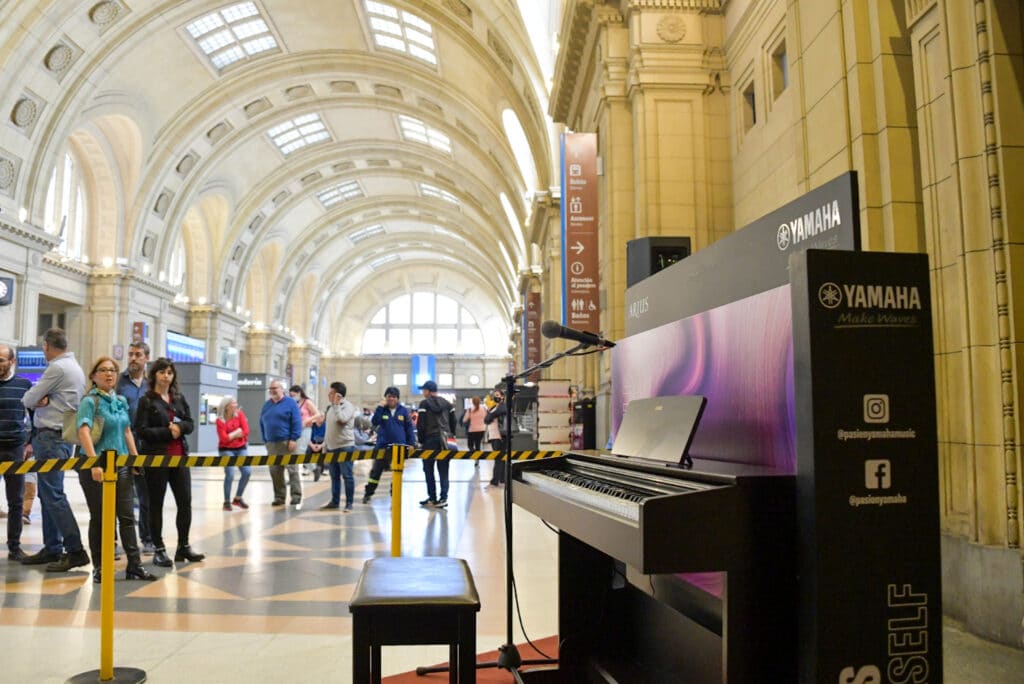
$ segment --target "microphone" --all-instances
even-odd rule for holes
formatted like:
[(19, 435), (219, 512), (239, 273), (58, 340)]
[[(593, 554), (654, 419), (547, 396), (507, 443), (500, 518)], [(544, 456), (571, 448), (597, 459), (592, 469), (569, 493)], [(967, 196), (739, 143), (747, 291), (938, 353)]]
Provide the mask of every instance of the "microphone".
[(615, 346), (615, 343), (601, 337), (600, 335), (563, 326), (553, 320), (548, 320), (543, 323), (541, 327), (541, 332), (543, 336), (553, 339), (557, 338), (575, 341), (590, 346), (594, 346), (610, 348)]

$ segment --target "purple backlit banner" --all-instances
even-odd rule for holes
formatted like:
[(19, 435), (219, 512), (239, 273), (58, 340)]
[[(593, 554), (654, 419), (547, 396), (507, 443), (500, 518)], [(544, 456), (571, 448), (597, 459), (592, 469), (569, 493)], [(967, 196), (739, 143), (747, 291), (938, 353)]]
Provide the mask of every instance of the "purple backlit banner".
[(707, 396), (708, 402), (689, 453), (696, 460), (702, 458), (776, 468), (786, 473), (796, 473), (791, 288), (786, 285), (624, 338), (612, 351), (613, 434), (618, 429), (626, 404), (634, 399), (658, 396), (691, 394)]

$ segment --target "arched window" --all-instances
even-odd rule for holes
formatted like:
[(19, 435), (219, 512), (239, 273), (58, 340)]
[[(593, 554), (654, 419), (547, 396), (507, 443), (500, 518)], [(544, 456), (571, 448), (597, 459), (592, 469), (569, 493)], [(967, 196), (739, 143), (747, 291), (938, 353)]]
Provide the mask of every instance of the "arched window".
[(87, 261), (89, 256), (83, 254), (83, 247), (86, 219), (85, 197), (76, 163), (70, 153), (65, 153), (62, 163), (57, 164), (52, 173), (47, 193), (44, 220), (45, 229), (60, 239), (55, 251), (66, 256)]
[(177, 240), (175, 249), (170, 261), (167, 282), (173, 286), (180, 286), (184, 283), (186, 264), (186, 252), (183, 238), (179, 236)]
[(502, 111), (502, 120), (506, 135), (520, 170), (527, 195), (531, 194), (536, 191), (537, 173), (529, 143), (526, 135), (517, 115), (510, 108)]
[(417, 292), (398, 296), (385, 306), (378, 310), (371, 320), (364, 334), (362, 349), (362, 354), (418, 354), (451, 353), (471, 355), (481, 355), (485, 353), (483, 335), (472, 314), (452, 298), (429, 292)]

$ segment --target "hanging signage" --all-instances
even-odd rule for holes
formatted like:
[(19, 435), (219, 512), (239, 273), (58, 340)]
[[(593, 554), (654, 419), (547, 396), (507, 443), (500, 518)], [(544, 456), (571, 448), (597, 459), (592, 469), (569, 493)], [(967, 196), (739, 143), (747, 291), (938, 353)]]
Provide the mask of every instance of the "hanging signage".
[[(522, 327), (524, 339), (523, 344), (524, 367), (529, 368), (541, 362), (541, 335), (540, 330), (541, 324), (540, 320), (541, 298), (539, 292), (527, 292), (524, 298), (524, 305)], [(536, 380), (540, 378), (540, 370), (530, 375), (529, 380)]]
[(562, 299), (562, 324), (573, 328), (593, 332), (600, 331), (599, 300), (597, 146), (596, 134), (587, 133), (570, 133), (561, 136), (561, 179), (562, 203), (561, 207)]
[(421, 355), (411, 355), (411, 369), (412, 387), (418, 389), (418, 387), (429, 380), (436, 380), (436, 357), (432, 355), (419, 354)]

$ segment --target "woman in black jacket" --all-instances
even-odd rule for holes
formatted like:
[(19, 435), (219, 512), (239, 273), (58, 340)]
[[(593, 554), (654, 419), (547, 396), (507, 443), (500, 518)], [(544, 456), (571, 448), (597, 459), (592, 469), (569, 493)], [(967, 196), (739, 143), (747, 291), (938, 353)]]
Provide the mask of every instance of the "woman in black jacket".
[[(139, 452), (148, 455), (187, 456), (188, 446), (185, 436), (193, 431), (194, 425), (188, 405), (178, 388), (173, 360), (161, 356), (150, 365), (147, 376), (149, 391), (139, 399), (134, 425), (134, 431), (141, 443)], [(163, 567), (171, 567), (173, 563), (167, 554), (162, 535), (162, 511), (167, 487), (169, 484), (177, 506), (176, 523), (179, 543), (173, 561), (202, 561), (206, 555), (194, 551), (189, 544), (189, 534), (192, 520), (191, 499), (191, 480), (189, 468), (147, 467), (145, 475), (150, 501), (149, 511), (151, 536), (155, 547), (154, 564)]]

